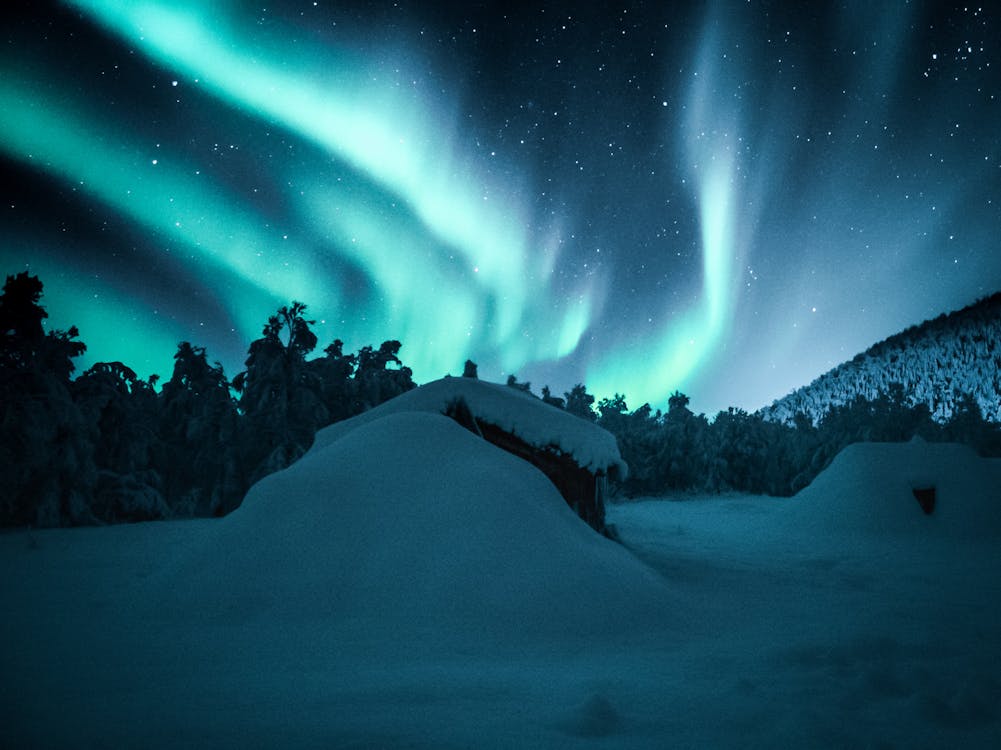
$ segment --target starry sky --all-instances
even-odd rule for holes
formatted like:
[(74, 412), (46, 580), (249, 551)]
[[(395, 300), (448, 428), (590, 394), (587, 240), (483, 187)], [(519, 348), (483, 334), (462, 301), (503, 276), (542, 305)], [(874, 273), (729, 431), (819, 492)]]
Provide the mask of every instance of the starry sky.
[(270, 313), (294, 299), (308, 303), (322, 347), (339, 337), (349, 350), (395, 338), (419, 383), (461, 370), (466, 357), (478, 362), (481, 377), (502, 381), (511, 373), (559, 393), (582, 381), (600, 397), (624, 392), (632, 409), (647, 401), (661, 408), (675, 388), (689, 394), (695, 412), (761, 407), (896, 331), (1001, 289), (1001, 8), (995, 3), (909, 2), (419, 2), (70, 0), (5, 4), (0, 53), (0, 269), (5, 275), (27, 269), (43, 278), (51, 327), (77, 325), (89, 349), (83, 364), (120, 359), (140, 373), (169, 377), (177, 341), (200, 344), (234, 376)]

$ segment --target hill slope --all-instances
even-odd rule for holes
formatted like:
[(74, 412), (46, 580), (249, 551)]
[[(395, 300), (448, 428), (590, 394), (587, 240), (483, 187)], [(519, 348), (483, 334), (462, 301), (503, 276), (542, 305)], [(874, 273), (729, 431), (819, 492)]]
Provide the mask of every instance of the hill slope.
[(943, 315), (907, 329), (877, 344), (760, 411), (765, 418), (777, 421), (791, 421), (795, 413), (804, 413), (816, 421), (832, 406), (847, 403), (861, 395), (871, 400), (893, 383), (900, 383), (913, 402), (927, 404), (937, 420), (944, 421), (951, 417), (960, 394), (970, 394), (975, 398), (987, 420), (1001, 422), (1001, 291), (958, 311)]

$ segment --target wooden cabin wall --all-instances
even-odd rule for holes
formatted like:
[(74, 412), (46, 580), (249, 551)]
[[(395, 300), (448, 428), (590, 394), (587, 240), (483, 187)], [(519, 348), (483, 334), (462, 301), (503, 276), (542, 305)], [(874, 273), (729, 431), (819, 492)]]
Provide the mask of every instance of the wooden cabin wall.
[(549, 449), (536, 448), (490, 423), (476, 420), (480, 433), (487, 440), (498, 447), (531, 463), (542, 471), (551, 481), (571, 508), (587, 523), (600, 533), (605, 533), (605, 515), (603, 485), (604, 476), (598, 476), (580, 467), (569, 457)]

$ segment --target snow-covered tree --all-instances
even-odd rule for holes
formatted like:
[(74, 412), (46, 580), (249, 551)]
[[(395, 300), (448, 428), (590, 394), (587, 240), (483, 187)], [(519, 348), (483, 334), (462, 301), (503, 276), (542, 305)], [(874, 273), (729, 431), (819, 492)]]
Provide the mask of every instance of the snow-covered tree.
[(582, 384), (578, 383), (568, 392), (564, 392), (565, 407), (568, 412), (589, 421), (596, 421), (596, 416), (593, 409), (595, 401), (595, 397), (587, 392), (586, 387)]
[(236, 506), (247, 488), (239, 466), (237, 410), (228, 381), (219, 363), (209, 364), (204, 348), (181, 341), (174, 356), (174, 368), (171, 378), (164, 384), (160, 394), (159, 431), (163, 447), (162, 469), (164, 493), (171, 508), (181, 515), (218, 515)]
[(157, 427), (157, 400), (153, 386), (155, 381), (143, 381), (129, 368), (120, 362), (102, 363), (94, 365), (71, 384), (71, 393), (90, 424), (95, 426), (94, 460), (98, 473), (90, 505), (94, 517), (101, 522), (137, 521), (168, 517), (170, 513), (162, 494), (162, 479), (155, 467), (161, 448)]
[(328, 413), (319, 395), (320, 389), (316, 373), (306, 366), (306, 357), (316, 347), (317, 339), (310, 328), (315, 322), (304, 318), (306, 304), (294, 301), (291, 306), (280, 308), (276, 315), (270, 316), (260, 338), (251, 343), (244, 370), (233, 379), (233, 387), (240, 395), (242, 463), (250, 484), (262, 477), (287, 466), (309, 449), (318, 426), (327, 423)]
[(97, 473), (93, 461), (94, 430), (70, 395), (69, 378), (75, 368), (73, 359), (86, 351), (75, 328), (45, 332), (42, 322), (48, 315), (40, 304), (44, 286), (38, 278), (25, 273), (7, 277), (0, 300), (0, 525), (56, 525), (85, 522), (91, 519), (89, 504)]
[(408, 367), (404, 366), (398, 355), (402, 345), (399, 341), (391, 340), (382, 343), (378, 349), (368, 346), (363, 347), (357, 354), (357, 365), (354, 377), (356, 388), (356, 402), (357, 413), (370, 409), (415, 387), (412, 377), (412, 370)]

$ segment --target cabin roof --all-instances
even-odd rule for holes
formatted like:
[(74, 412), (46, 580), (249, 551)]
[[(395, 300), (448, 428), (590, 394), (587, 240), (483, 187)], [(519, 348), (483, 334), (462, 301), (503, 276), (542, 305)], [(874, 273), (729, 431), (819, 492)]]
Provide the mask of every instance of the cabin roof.
[(627, 470), (613, 435), (597, 425), (544, 402), (538, 398), (516, 388), (472, 378), (447, 377), (416, 388), (355, 417), (326, 427), (317, 433), (313, 450), (317, 450), (334, 442), (358, 426), (393, 413), (418, 411), (423, 412), (444, 413), (449, 405), (460, 398), (467, 404), (475, 418), (493, 425), (540, 449), (554, 449), (571, 458), (578, 466), (594, 473), (603, 472), (625, 474)]

